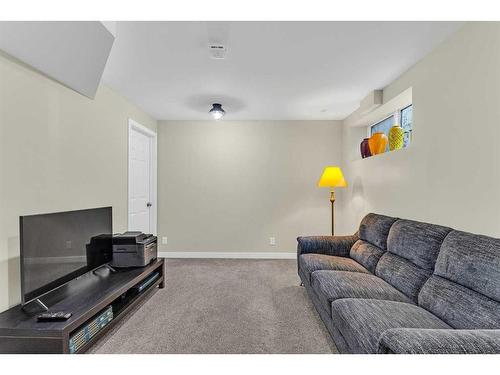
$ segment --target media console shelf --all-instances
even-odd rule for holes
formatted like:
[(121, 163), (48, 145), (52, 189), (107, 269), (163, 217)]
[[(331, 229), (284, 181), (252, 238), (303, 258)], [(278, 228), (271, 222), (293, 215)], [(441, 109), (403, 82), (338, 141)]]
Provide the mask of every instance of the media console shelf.
[[(70, 337), (87, 323), (111, 306), (113, 307), (113, 319), (106, 325), (88, 342), (77, 350), (76, 353), (84, 353), (92, 344), (115, 324), (156, 287), (163, 288), (165, 283), (165, 260), (160, 258), (145, 267), (120, 270), (114, 274), (104, 267), (93, 273), (87, 273), (43, 297), (43, 302), (53, 311), (67, 311), (73, 314), (71, 318), (62, 322), (37, 322), (36, 316), (40, 311), (25, 311), (18, 305), (0, 314), (0, 353), (70, 353), (69, 341)], [(158, 271), (159, 277), (139, 293), (134, 287)]]

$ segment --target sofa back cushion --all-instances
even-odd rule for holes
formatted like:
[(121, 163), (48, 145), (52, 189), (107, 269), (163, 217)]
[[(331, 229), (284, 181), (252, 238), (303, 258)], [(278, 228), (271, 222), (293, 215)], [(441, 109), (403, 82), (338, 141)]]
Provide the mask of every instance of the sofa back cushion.
[(374, 273), (377, 264), (382, 255), (384, 254), (387, 248), (387, 238), (390, 228), (397, 219), (392, 217), (370, 213), (364, 217), (360, 224), (359, 231), (359, 235), (360, 239), (354, 244), (350, 251), (349, 256), (361, 264), (371, 272)]
[(389, 233), (387, 241), (387, 252), (380, 258), (375, 271), (376, 275), (380, 277), (386, 281), (416, 302), (421, 288), (431, 275), (442, 244), (447, 235), (453, 230), (447, 227), (408, 220), (398, 220), (392, 226)]
[(368, 213), (362, 220), (360, 224), (359, 231), (359, 238), (376, 246), (385, 251), (387, 248), (387, 238), (391, 227), (396, 220), (399, 220), (396, 218), (372, 213)]
[(358, 240), (352, 247), (350, 251), (350, 257), (357, 261), (358, 263), (362, 265), (368, 270), (372, 273), (375, 273), (375, 269), (381, 257), (386, 251), (366, 241), (362, 240)]
[(426, 283), (419, 294), (418, 304), (430, 311), (454, 328), (461, 329), (500, 329), (500, 239), (453, 230), (447, 237), (442, 244), (433, 275)]

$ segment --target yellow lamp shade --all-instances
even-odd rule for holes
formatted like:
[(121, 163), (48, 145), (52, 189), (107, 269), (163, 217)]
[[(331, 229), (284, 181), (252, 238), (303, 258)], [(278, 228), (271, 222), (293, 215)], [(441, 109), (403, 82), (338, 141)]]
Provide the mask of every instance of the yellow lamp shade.
[(318, 187), (328, 187), (332, 188), (337, 187), (346, 187), (347, 185), (340, 167), (334, 166), (327, 166), (324, 170), (322, 175), (318, 183)]

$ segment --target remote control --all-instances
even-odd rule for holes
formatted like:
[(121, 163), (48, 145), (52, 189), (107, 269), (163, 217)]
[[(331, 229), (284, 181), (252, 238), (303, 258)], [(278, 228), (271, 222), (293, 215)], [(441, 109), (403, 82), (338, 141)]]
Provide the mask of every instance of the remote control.
[(63, 311), (60, 311), (56, 312), (47, 312), (37, 315), (37, 321), (41, 322), (60, 321), (64, 321), (68, 319), (72, 316), (72, 313), (68, 313)]

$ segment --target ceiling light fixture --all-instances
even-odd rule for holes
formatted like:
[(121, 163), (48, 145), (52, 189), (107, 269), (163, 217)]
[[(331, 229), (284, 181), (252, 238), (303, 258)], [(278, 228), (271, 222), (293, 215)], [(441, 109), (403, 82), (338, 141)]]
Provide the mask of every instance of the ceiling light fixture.
[(220, 103), (214, 103), (212, 106), (211, 110), (209, 112), (213, 117), (216, 120), (220, 120), (225, 114), (225, 112)]

